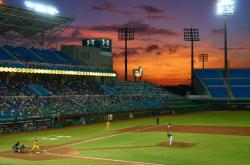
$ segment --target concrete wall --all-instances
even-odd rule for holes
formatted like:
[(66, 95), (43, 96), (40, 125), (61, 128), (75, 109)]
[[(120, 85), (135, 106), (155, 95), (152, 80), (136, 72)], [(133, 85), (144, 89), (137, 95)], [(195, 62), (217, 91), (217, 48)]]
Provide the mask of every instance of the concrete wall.
[(72, 45), (62, 45), (61, 47), (61, 51), (63, 52), (74, 59), (75, 60), (81, 63), (93, 66), (102, 67), (108, 67), (112, 68), (113, 66), (112, 53), (110, 52), (104, 52), (99, 50), (101, 49), (92, 47), (87, 47)]

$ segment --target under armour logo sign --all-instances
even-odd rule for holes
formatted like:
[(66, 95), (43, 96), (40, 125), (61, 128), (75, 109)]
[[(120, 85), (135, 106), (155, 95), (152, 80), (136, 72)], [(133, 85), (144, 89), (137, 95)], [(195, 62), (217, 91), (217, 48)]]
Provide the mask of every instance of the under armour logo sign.
[(108, 40), (102, 39), (102, 45), (105, 46), (105, 45), (109, 47), (110, 45), (110, 40)]
[(87, 46), (94, 46), (95, 44), (95, 40), (91, 39), (92, 40), (87, 40)]

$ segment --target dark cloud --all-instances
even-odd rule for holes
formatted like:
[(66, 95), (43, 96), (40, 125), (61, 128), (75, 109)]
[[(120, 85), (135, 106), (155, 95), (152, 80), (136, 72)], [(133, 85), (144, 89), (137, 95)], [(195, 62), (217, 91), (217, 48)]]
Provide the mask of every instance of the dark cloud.
[(162, 28), (158, 28), (154, 27), (149, 24), (147, 24), (141, 21), (129, 21), (129, 22), (122, 24), (102, 25), (95, 25), (87, 27), (85, 27), (85, 29), (97, 31), (115, 32), (117, 32), (117, 30), (118, 28), (127, 26), (134, 27), (136, 34), (143, 35), (158, 35), (175, 36), (179, 36), (180, 34), (176, 32), (169, 29)]
[(159, 50), (156, 54), (157, 56), (161, 56), (162, 54), (161, 50), (160, 52)]
[(146, 18), (151, 19), (161, 19), (170, 18), (164, 15), (149, 15), (147, 16), (146, 17)]
[(149, 45), (149, 46), (145, 48), (145, 52), (150, 53), (159, 49), (161, 48), (157, 45), (153, 44), (154, 45)]
[(151, 14), (155, 14), (164, 13), (164, 11), (158, 8), (147, 5), (139, 5), (134, 8), (136, 8), (144, 11)]
[(71, 35), (71, 37), (75, 38), (78, 37), (82, 37), (81, 31), (78, 29), (77, 29), (73, 31)]
[(129, 15), (133, 14), (133, 12), (122, 10), (116, 5), (111, 2), (107, 0), (96, 0), (96, 1), (98, 4), (94, 6), (93, 5), (90, 9), (91, 11), (104, 12), (118, 13), (120, 14)]
[[(140, 50), (141, 51), (145, 49), (144, 47), (131, 47), (128, 49)], [(124, 47), (113, 47), (113, 49), (120, 50), (124, 50)]]
[[(131, 48), (129, 49), (128, 50), (128, 56), (140, 55), (140, 52), (136, 49)], [(121, 57), (125, 56), (125, 51), (124, 51), (117, 53), (113, 53), (113, 56), (116, 57)]]
[(222, 28), (218, 28), (220, 29), (212, 29), (211, 32), (212, 35), (219, 35), (224, 33), (224, 29)]
[(176, 44), (177, 45), (170, 44), (166, 44), (162, 47), (165, 48), (167, 50), (169, 54), (174, 54), (178, 52), (179, 50), (183, 49), (187, 49), (188, 47), (184, 45), (180, 45)]
[[(150, 53), (154, 53), (157, 56), (163, 55), (164, 53), (167, 54), (165, 53), (172, 55), (170, 54), (175, 54), (179, 51), (184, 49), (188, 49), (189, 47), (184, 45), (172, 44), (166, 44), (162, 46), (157, 45), (155, 44), (151, 44), (153, 45), (149, 45), (146, 47), (134, 47), (129, 49), (129, 55), (141, 55)], [(124, 51), (121, 52), (114, 55), (118, 56), (124, 56)], [(124, 49), (125, 48), (119, 47), (118, 49), (118, 47), (115, 49), (120, 50)]]

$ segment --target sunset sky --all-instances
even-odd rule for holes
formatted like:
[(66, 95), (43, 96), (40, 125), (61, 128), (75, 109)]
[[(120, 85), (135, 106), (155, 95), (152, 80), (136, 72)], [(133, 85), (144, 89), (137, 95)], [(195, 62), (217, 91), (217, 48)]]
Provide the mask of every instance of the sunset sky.
[[(134, 25), (136, 33), (134, 41), (129, 42), (128, 71), (130, 79), (132, 79), (132, 69), (142, 66), (144, 70), (144, 75), (143, 79), (163, 85), (169, 85), (186, 84), (190, 83), (190, 43), (183, 40), (183, 28), (192, 26), (200, 29), (200, 37), (201, 41), (195, 43), (195, 68), (199, 68), (202, 66), (197, 57), (199, 54), (204, 52), (209, 54), (209, 62), (204, 65), (209, 68), (222, 68), (224, 64), (223, 62), (224, 34), (223, 30), (224, 20), (222, 16), (216, 15), (216, 0), (46, 0), (38, 0), (36, 1), (56, 6), (59, 10), (61, 15), (74, 17), (75, 20), (70, 27), (66, 29), (59, 39), (60, 44), (74, 44), (81, 45), (81, 39), (89, 37), (104, 37), (113, 39), (113, 53), (114, 69), (118, 74), (118, 79), (123, 79), (124, 67), (124, 55), (123, 51), (124, 43), (117, 40), (117, 28), (123, 25)], [(239, 68), (250, 67), (250, 0), (237, 0), (235, 15), (228, 17), (228, 36), (230, 67), (235, 68)], [(5, 3), (24, 7), (22, 0), (5, 0)]]

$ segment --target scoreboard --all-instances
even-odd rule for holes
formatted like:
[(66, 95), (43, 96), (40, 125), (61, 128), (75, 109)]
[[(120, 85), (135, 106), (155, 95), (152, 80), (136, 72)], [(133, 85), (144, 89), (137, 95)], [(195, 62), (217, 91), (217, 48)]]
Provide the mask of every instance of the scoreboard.
[(88, 39), (83, 39), (82, 42), (82, 46), (87, 47), (92, 47), (99, 48), (101, 51), (106, 52), (112, 52), (112, 41), (111, 39), (99, 38), (86, 38)]

